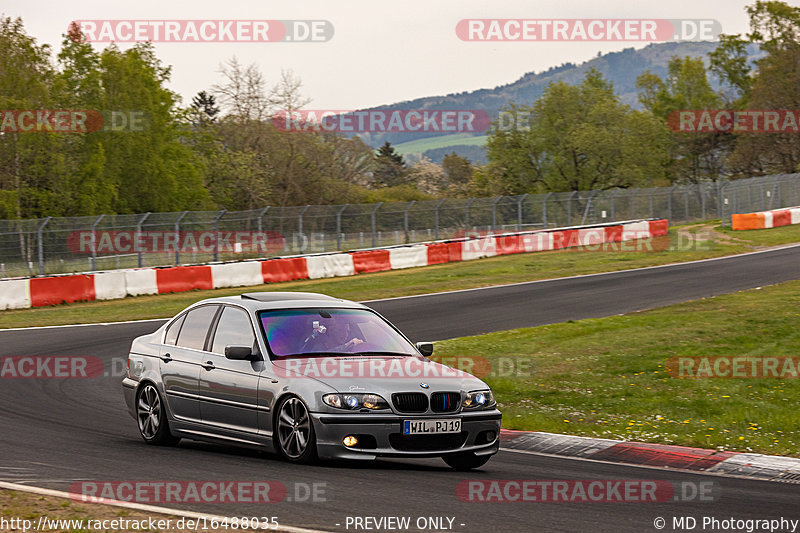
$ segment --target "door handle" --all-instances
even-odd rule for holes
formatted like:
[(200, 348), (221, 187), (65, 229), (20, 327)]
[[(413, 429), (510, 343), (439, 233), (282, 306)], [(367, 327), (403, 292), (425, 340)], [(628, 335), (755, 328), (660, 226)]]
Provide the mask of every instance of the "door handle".
[(172, 361), (171, 355), (168, 353), (167, 353), (160, 357), (163, 362), (167, 363), (171, 361)]
[(201, 365), (205, 370), (211, 370), (215, 368), (215, 366), (213, 362), (211, 361), (207, 361), (206, 363)]

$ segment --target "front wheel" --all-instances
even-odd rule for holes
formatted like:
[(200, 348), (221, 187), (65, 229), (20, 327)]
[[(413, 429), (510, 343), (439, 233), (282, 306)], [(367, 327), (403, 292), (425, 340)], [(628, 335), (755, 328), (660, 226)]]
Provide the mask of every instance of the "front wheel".
[(140, 435), (147, 444), (171, 446), (177, 444), (181, 438), (172, 435), (170, 431), (165, 408), (159, 392), (153, 384), (148, 383), (139, 390), (137, 397), (137, 419)]
[(296, 397), (291, 396), (283, 399), (278, 406), (275, 428), (275, 444), (280, 455), (290, 462), (306, 464), (314, 462), (317, 457), (315, 434), (309, 411), (303, 401)]
[(443, 459), (450, 467), (458, 471), (465, 471), (481, 467), (488, 462), (492, 455), (484, 455), (478, 456), (472, 453), (466, 453), (464, 454), (459, 454), (444, 456)]

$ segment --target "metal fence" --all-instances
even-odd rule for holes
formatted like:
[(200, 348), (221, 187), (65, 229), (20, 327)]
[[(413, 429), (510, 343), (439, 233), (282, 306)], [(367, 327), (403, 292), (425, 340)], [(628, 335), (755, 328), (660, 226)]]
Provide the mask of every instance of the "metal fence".
[(443, 199), (417, 202), (284, 207), (270, 207), (249, 211), (195, 211), (0, 221), (0, 278), (137, 267), (174, 265), (354, 249), (462, 237), (468, 232), (496, 232), (566, 226), (643, 218), (667, 218), (672, 224), (721, 218), (724, 225), (730, 225), (730, 214), (800, 205), (800, 174), (766, 176), (741, 180), (659, 188), (599, 190), (462, 199)]

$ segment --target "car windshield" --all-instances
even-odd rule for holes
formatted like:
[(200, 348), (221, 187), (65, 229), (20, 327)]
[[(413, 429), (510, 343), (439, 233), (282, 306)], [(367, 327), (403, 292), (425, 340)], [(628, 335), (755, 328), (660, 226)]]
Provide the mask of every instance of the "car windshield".
[(259, 315), (267, 343), (273, 355), (277, 357), (326, 355), (383, 354), (407, 356), (416, 355), (414, 347), (390, 325), (378, 315), (368, 310), (358, 309), (292, 309), (294, 310), (262, 311)]

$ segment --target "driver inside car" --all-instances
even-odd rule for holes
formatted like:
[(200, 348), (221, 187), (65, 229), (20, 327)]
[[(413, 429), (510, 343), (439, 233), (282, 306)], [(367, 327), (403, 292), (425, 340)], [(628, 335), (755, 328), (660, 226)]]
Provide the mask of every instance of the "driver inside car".
[(342, 321), (329, 321), (328, 327), (315, 320), (312, 324), (312, 333), (305, 341), (303, 351), (347, 352), (351, 350), (360, 344), (364, 343), (363, 335), (357, 327), (350, 322)]

